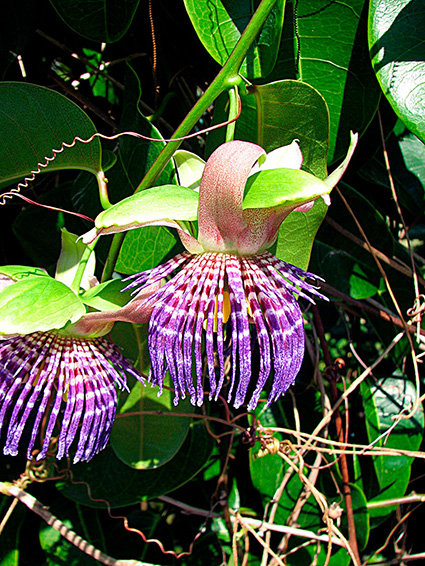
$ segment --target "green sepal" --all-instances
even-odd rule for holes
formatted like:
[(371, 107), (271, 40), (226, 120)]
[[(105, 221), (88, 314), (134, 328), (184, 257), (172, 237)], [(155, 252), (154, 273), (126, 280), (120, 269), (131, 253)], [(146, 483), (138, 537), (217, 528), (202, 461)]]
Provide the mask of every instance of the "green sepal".
[(205, 166), (205, 161), (195, 154), (185, 150), (177, 150), (173, 157), (177, 171), (178, 179), (178, 183), (183, 186), (192, 189), (192, 190), (199, 189), (200, 182)]
[(139, 192), (121, 201), (99, 214), (95, 221), (95, 226), (98, 230), (111, 227), (126, 228), (135, 228), (163, 220), (192, 221), (197, 219), (199, 195), (194, 191), (185, 187), (173, 185), (163, 185)]
[[(71, 287), (77, 272), (80, 263), (87, 248), (87, 246), (81, 241), (77, 235), (71, 233), (64, 228), (61, 229), (61, 251), (56, 268), (55, 279)], [(96, 261), (94, 252), (92, 252), (87, 262), (81, 282), (81, 287), (85, 289), (89, 287), (88, 278), (94, 274)]]
[(10, 277), (14, 281), (18, 281), (29, 277), (40, 276), (49, 277), (48, 273), (44, 270), (40, 268), (27, 266), (17, 265), (8, 265), (4, 266), (0, 266), (0, 274)]
[(259, 172), (248, 178), (245, 190), (245, 195), (243, 203), (243, 209), (260, 209), (267, 208), (284, 207), (303, 204), (317, 198), (322, 195), (330, 193), (331, 188), (320, 179), (302, 170), (294, 169), (272, 169)]
[(0, 293), (0, 334), (26, 334), (38, 331), (46, 331), (54, 329), (59, 329), (70, 323), (76, 322), (85, 314), (86, 310), (79, 298), (64, 284), (50, 277), (42, 277), (36, 276), (21, 280), (4, 288)]
[(113, 279), (92, 287), (81, 295), (80, 296), (81, 301), (86, 305), (100, 311), (115, 311), (127, 304), (131, 298), (130, 290), (124, 293), (121, 291), (125, 288), (125, 284), (119, 279)]

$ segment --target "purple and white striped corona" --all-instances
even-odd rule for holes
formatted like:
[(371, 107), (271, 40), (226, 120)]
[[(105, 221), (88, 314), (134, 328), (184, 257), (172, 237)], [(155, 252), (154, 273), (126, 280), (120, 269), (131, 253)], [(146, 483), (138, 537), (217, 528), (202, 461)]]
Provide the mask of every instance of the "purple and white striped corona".
[[(186, 251), (160, 266), (131, 277), (129, 287), (139, 292), (167, 277), (166, 283), (140, 304), (140, 309), (152, 308), (148, 342), (151, 360), (150, 380), (161, 387), (167, 369), (174, 383), (176, 403), (188, 393), (193, 404), (202, 404), (205, 389), (210, 399), (217, 398), (225, 383), (225, 351), (230, 356), (231, 368), (226, 387), (228, 400), (238, 407), (247, 402), (249, 411), (255, 407), (268, 380), (268, 404), (279, 398), (293, 383), (302, 363), (304, 352), (304, 335), (302, 314), (296, 296), (312, 301), (311, 295), (324, 298), (310, 282), (314, 276), (273, 256), (267, 249), (275, 242), (280, 225), (293, 210), (308, 211), (320, 195), (328, 203), (331, 186), (323, 184), (323, 191), (305, 199), (283, 200), (284, 204), (267, 208), (244, 208), (244, 192), (248, 177), (258, 170), (282, 168), (300, 170), (302, 162), (301, 150), (296, 142), (272, 152), (260, 168), (257, 161), (264, 160), (264, 149), (252, 143), (234, 141), (219, 146), (207, 161), (200, 183), (198, 214), (198, 232), (196, 238), (176, 223), (176, 227)], [(257, 340), (260, 356), (260, 368), (254, 375), (252, 362), (253, 340)], [(203, 383), (203, 350), (206, 360), (208, 384)], [(95, 233), (120, 231), (111, 224)], [(152, 224), (172, 225), (172, 216), (161, 222), (156, 219)], [(332, 180), (336, 184), (346, 166), (348, 159)]]
[[(306, 292), (322, 297), (312, 285), (304, 280), (312, 275), (278, 259), (265, 251), (250, 257), (242, 257), (235, 254), (212, 252), (196, 255), (185, 252), (158, 267), (137, 276), (129, 287), (149, 285), (177, 271), (175, 275), (146, 301), (146, 306), (154, 305), (150, 321), (148, 341), (151, 359), (151, 382), (161, 387), (167, 369), (170, 373), (175, 386), (175, 403), (188, 392), (192, 403), (201, 405), (204, 399), (202, 349), (204, 342), (208, 370), (210, 399), (218, 397), (225, 380), (225, 366), (224, 343), (231, 341), (231, 377), (228, 386), (228, 397), (237, 408), (244, 403), (252, 377), (252, 354), (250, 324), (255, 328), (260, 354), (260, 369), (248, 407), (249, 411), (256, 406), (268, 378), (273, 373), (273, 381), (268, 401), (270, 403), (282, 395), (295, 380), (304, 355), (304, 335), (302, 314), (294, 293), (311, 301)], [(196, 377), (194, 384), (192, 365), (193, 357)]]
[(18, 448), (23, 434), (27, 439), (27, 458), (31, 460), (33, 448), (42, 444), (37, 460), (45, 457), (53, 436), (57, 437), (57, 459), (73, 453), (73, 462), (87, 461), (105, 447), (108, 441), (115, 415), (117, 400), (116, 386), (126, 388), (126, 371), (140, 380), (141, 377), (116, 347), (103, 337), (94, 338), (78, 337), (63, 334), (59, 331), (49, 331), (13, 337), (0, 342), (0, 429), (5, 428), (5, 438), (4, 455), (18, 455)]

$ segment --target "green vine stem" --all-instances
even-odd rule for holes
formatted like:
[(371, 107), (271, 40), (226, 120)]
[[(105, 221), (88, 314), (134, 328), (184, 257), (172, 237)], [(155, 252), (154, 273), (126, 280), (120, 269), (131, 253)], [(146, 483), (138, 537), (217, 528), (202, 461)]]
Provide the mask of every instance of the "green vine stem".
[[(223, 67), (206, 91), (187, 115), (171, 138), (180, 138), (189, 134), (192, 129), (212, 103), (216, 100), (221, 93), (238, 85), (241, 81), (239, 70), (251, 45), (255, 39), (274, 6), (277, 0), (262, 0)], [(182, 142), (178, 141), (170, 141), (163, 149), (138, 186), (135, 192), (148, 188), (153, 184)], [(125, 234), (121, 233), (114, 235), (101, 280), (109, 279), (112, 275)]]
[[(239, 103), (238, 86), (236, 85), (229, 90), (229, 108), (228, 119), (231, 120), (237, 116), (239, 108)], [(234, 137), (236, 122), (231, 122), (226, 128), (225, 142), (232, 141)]]

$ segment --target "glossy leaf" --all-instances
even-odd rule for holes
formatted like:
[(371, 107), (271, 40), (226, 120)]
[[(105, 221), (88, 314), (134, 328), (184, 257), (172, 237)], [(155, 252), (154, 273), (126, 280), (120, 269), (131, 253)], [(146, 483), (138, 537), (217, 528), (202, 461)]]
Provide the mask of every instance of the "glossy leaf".
[(370, 5), (369, 28), (369, 46), (374, 70), (384, 93), (397, 115), (401, 118), (408, 128), (423, 141), (425, 141), (425, 128), (423, 117), (425, 110), (424, 96), (425, 92), (425, 51), (423, 46), (425, 39), (425, 6), (418, 0), (372, 0)]
[[(394, 420), (403, 410), (406, 415), (410, 410), (417, 395), (413, 384), (403, 377), (393, 376), (387, 378), (383, 378), (373, 385), (363, 382), (361, 391), (366, 420), (366, 426), (369, 442), (374, 442), (379, 446), (407, 450), (418, 450), (422, 440), (424, 425), (424, 414), (422, 404), (411, 419), (401, 419), (394, 429)], [(380, 490), (369, 500), (374, 502), (399, 497), (405, 493), (410, 477), (410, 470), (413, 458), (402, 455), (395, 456), (378, 456), (373, 459), (373, 464)], [(384, 517), (396, 507), (370, 508), (370, 513), (375, 522)], [(388, 437), (382, 436), (388, 431)]]
[(111, 231), (121, 231), (132, 229), (166, 220), (193, 221), (197, 219), (198, 204), (199, 194), (189, 188), (172, 185), (166, 185), (145, 190), (129, 197), (109, 208), (95, 218), (95, 229), (105, 231), (111, 228)]
[[(5, 82), (0, 84), (0, 133), (2, 141), (0, 148), (0, 188), (26, 177), (32, 170), (36, 170), (39, 162), (44, 163), (46, 158), (53, 156), (52, 149), (60, 150), (63, 142), (71, 144), (76, 136), (87, 139), (97, 131), (89, 118), (78, 106), (62, 95), (49, 89), (32, 84)], [(96, 138), (86, 145), (77, 142), (75, 146), (60, 153), (43, 171), (50, 171), (64, 169), (82, 169), (95, 174), (101, 170), (101, 148), (99, 140)]]
[[(317, 90), (306, 83), (292, 80), (284, 80), (253, 87), (249, 91), (255, 96), (258, 125), (258, 136), (256, 142), (264, 148), (267, 153), (278, 147), (292, 143), (293, 139), (298, 139), (303, 156), (303, 169), (323, 179), (328, 175), (326, 168), (328, 148), (329, 124), (329, 113), (327, 105), (323, 97)], [(349, 140), (349, 132), (347, 132), (347, 148)]]
[(86, 305), (100, 311), (114, 311), (125, 305), (131, 298), (130, 292), (122, 292), (126, 285), (119, 279), (114, 279), (99, 284), (85, 291), (80, 297), (81, 301)]
[[(64, 495), (76, 501), (92, 507), (105, 507), (105, 503), (94, 499), (106, 499), (111, 507), (120, 507), (136, 503), (163, 495), (177, 488), (191, 480), (205, 464), (211, 454), (212, 446), (212, 440), (206, 431), (203, 425), (196, 424), (191, 427), (188, 435), (180, 450), (168, 463), (158, 469), (146, 470), (135, 470), (127, 466), (118, 459), (111, 448), (107, 448), (87, 464), (78, 464), (73, 467), (73, 473), (74, 483), (62, 483), (57, 484)], [(77, 485), (74, 481), (84, 481), (90, 483), (91, 491), (91, 497), (89, 497), (86, 485)], [(157, 426), (161, 427), (161, 416), (157, 417), (158, 422)], [(95, 476), (96, 482), (91, 481)]]
[[(328, 162), (333, 163), (345, 154), (348, 147), (350, 129), (361, 134), (366, 130), (376, 111), (380, 95), (380, 90), (371, 66), (367, 45), (367, 18), (368, 4), (367, 0), (352, 0), (348, 3), (344, 2), (331, 2), (324, 0), (288, 0), (285, 18), (284, 32), (276, 65), (272, 74), (265, 79), (268, 83), (285, 78), (297, 78), (317, 89), (327, 102), (330, 115), (330, 129)], [(298, 40), (293, 31), (297, 30)], [(294, 12), (296, 21), (294, 26)]]
[[(179, 417), (177, 413), (193, 413), (194, 408), (188, 399), (181, 401), (177, 407), (173, 405), (174, 393), (169, 389), (165, 389), (160, 397), (158, 397), (158, 386), (142, 386), (138, 381), (133, 388), (125, 404), (120, 411), (120, 417), (115, 420), (111, 436), (111, 440), (114, 451), (118, 458), (130, 467), (140, 470), (154, 469), (164, 465), (174, 457), (182, 445), (188, 433), (191, 420), (190, 417)], [(161, 421), (156, 415), (143, 414), (143, 412), (162, 412)], [(167, 412), (173, 412), (175, 416), (168, 416)]]
[[(309, 85), (298, 81), (286, 80), (252, 88), (252, 97), (256, 103), (258, 126), (258, 136), (256, 140), (268, 152), (280, 146), (289, 144), (298, 138), (303, 156), (302, 169), (324, 180), (327, 175), (327, 158), (329, 127), (329, 114), (326, 103), (321, 95)], [(322, 199), (318, 199), (311, 210), (307, 212), (293, 212), (285, 220), (281, 226), (275, 252), (278, 257), (304, 269), (308, 267), (313, 241), (327, 211), (327, 207)], [(304, 246), (298, 245), (301, 240)], [(247, 115), (252, 114), (252, 109)]]
[(93, 41), (109, 43), (119, 40), (127, 31), (132, 21), (140, 0), (115, 0), (112, 2), (106, 2), (103, 0), (90, 0), (90, 2), (83, 0), (49, 0), (62, 19), (72, 30)]
[(64, 284), (49, 277), (36, 276), (21, 280), (3, 289), (0, 293), (0, 334), (26, 334), (38, 331), (47, 331), (53, 329), (59, 329), (70, 323), (78, 321), (86, 312), (81, 300)]
[(246, 186), (243, 204), (243, 209), (261, 208), (288, 207), (318, 198), (320, 195), (329, 193), (331, 189), (322, 181), (316, 177), (302, 170), (290, 169), (274, 169), (259, 172), (253, 175), (248, 179)]
[[(208, 52), (219, 64), (224, 65), (253, 14), (255, 10), (253, 3), (248, 0), (240, 0), (228, 2), (221, 0), (184, 0), (186, 9), (199, 38)], [(245, 61), (240, 68), (240, 73), (250, 79), (263, 77), (272, 71), (277, 55), (283, 23), (285, 0), (278, 0), (270, 15), (265, 22), (260, 33), (249, 51)]]
[(165, 260), (168, 254), (176, 248), (176, 254), (183, 249), (182, 245), (178, 242), (173, 234), (166, 228), (159, 226), (147, 226), (145, 227), (127, 232), (116, 266), (116, 271), (125, 274), (135, 274), (157, 266)]

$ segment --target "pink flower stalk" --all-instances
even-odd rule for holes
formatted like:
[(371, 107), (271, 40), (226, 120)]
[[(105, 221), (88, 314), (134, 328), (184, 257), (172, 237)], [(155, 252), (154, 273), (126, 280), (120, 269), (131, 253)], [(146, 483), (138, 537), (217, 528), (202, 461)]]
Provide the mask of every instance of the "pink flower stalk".
[[(152, 309), (148, 339), (151, 361), (150, 381), (161, 388), (166, 371), (170, 372), (175, 388), (175, 403), (188, 392), (192, 403), (201, 405), (204, 397), (203, 366), (203, 346), (205, 346), (210, 399), (217, 398), (225, 384), (225, 359), (228, 354), (231, 359), (231, 374), (226, 384), (228, 400), (237, 408), (244, 404), (249, 393), (248, 410), (254, 410), (268, 379), (271, 383), (267, 406), (280, 397), (293, 383), (302, 363), (304, 352), (304, 335), (302, 315), (296, 296), (312, 301), (311, 295), (324, 298), (310, 282), (315, 276), (277, 258), (266, 250), (276, 241), (281, 223), (294, 210), (306, 211), (313, 206), (315, 197), (304, 201), (268, 208), (244, 208), (244, 193), (247, 180), (259, 159), (264, 159), (264, 149), (252, 143), (233, 141), (220, 146), (207, 161), (200, 184), (197, 239), (175, 222), (182, 242), (187, 250), (160, 266), (129, 278), (133, 280), (129, 287), (139, 291), (166, 278), (167, 282), (139, 305), (141, 309)], [(280, 168), (301, 169), (302, 157), (298, 144), (294, 143), (269, 155), (261, 169)], [(254, 339), (259, 342), (260, 368), (258, 375), (252, 375), (252, 352)], [(161, 221), (155, 220), (154, 224), (173, 225), (173, 220), (168, 218)], [(331, 189), (323, 185), (325, 202)], [(342, 174), (339, 170), (338, 179), (332, 178), (333, 186)], [(105, 232), (121, 230), (109, 227)], [(227, 304), (231, 311), (227, 319)]]

